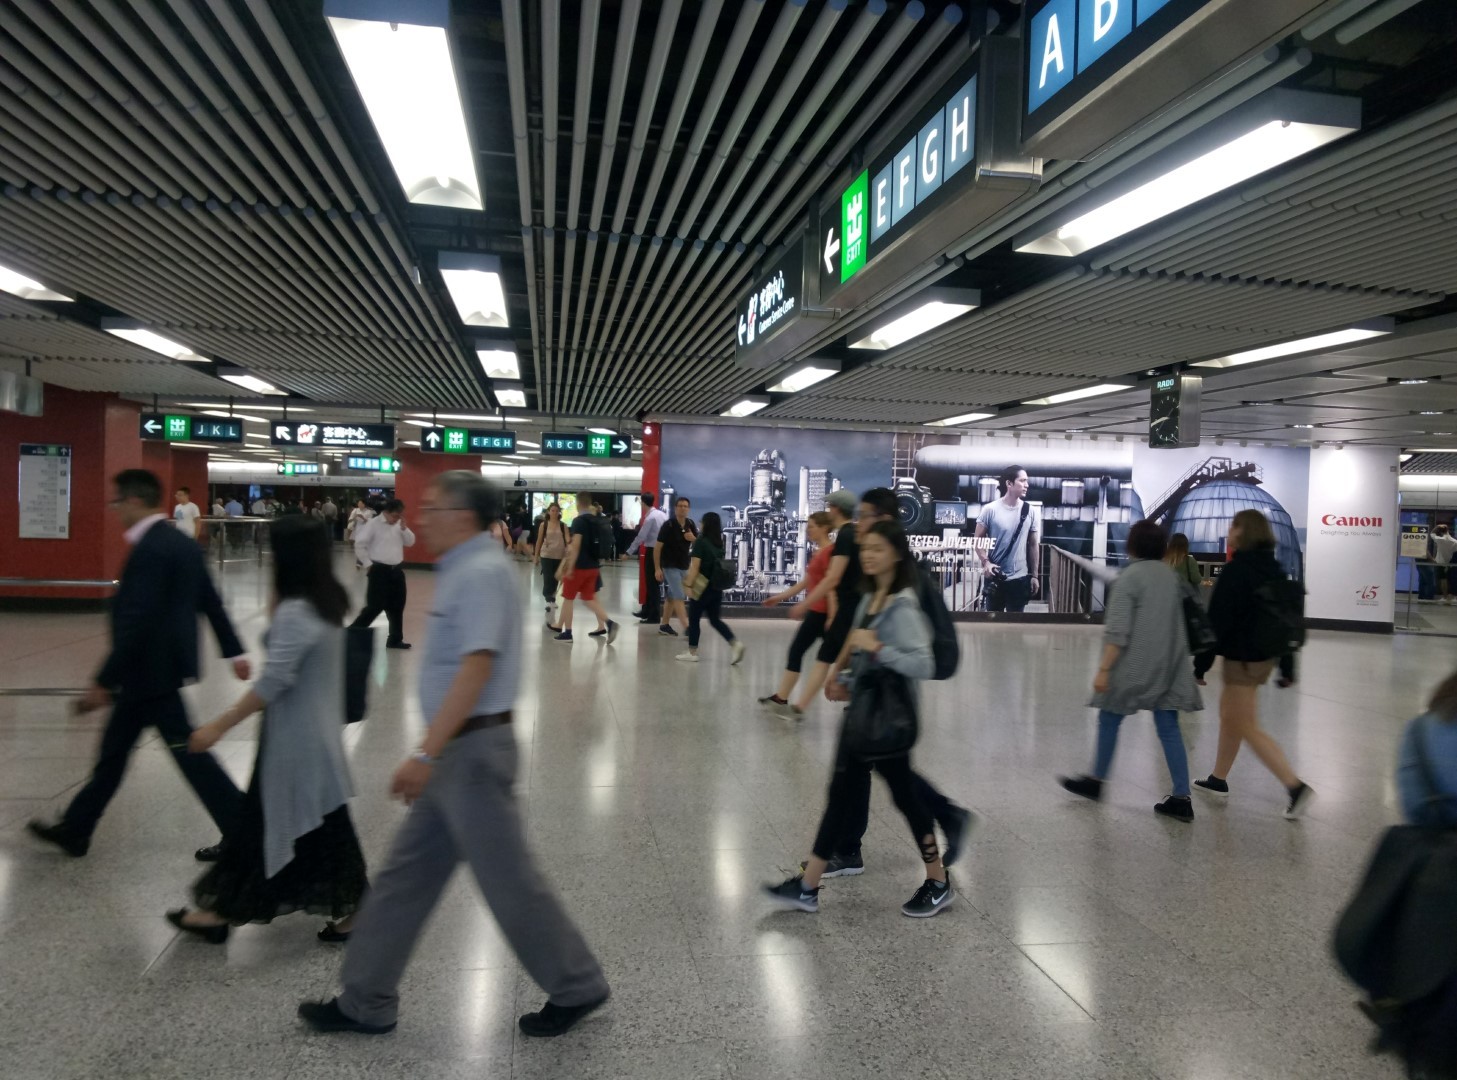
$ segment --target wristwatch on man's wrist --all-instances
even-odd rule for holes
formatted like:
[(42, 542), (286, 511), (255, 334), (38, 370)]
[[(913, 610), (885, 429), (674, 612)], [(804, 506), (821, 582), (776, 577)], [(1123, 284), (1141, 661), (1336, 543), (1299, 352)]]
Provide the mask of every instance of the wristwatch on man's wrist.
[(436, 763), (437, 758), (431, 756), (422, 749), (417, 749), (411, 756), (411, 760), (430, 766)]

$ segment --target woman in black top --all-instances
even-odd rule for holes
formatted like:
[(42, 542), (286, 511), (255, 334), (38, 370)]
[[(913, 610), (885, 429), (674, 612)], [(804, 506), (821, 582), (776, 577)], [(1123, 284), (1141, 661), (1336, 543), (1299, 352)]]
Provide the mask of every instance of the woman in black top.
[(1194, 788), (1219, 797), (1229, 796), (1228, 775), (1243, 744), (1247, 744), (1287, 790), (1289, 800), (1284, 816), (1294, 819), (1303, 815), (1315, 793), (1299, 779), (1278, 743), (1258, 724), (1257, 701), (1259, 687), (1267, 682), (1278, 663), (1282, 688), (1294, 682), (1293, 656), (1268, 656), (1256, 637), (1263, 614), (1258, 591), (1286, 577), (1275, 557), (1275, 538), (1268, 520), (1258, 510), (1246, 509), (1236, 514), (1230, 525), (1227, 544), (1232, 554), (1218, 578), (1209, 604), (1209, 617), (1218, 638), (1217, 648), (1196, 658), (1195, 673), (1201, 686), (1216, 654), (1222, 658), (1223, 689), (1220, 700), (1220, 735), (1215, 769), (1207, 779), (1194, 781)]
[(684, 577), (685, 587), (693, 588), (700, 575), (708, 580), (706, 586), (697, 598), (690, 599), (688, 605), (688, 650), (675, 658), (680, 661), (697, 663), (701, 619), (706, 616), (710, 624), (731, 647), (732, 665), (740, 663), (744, 655), (744, 646), (722, 620), (720, 613), (724, 590), (714, 583), (714, 578), (724, 559), (724, 542), (720, 514), (709, 512), (703, 515), (700, 534), (691, 546), (689, 567)]

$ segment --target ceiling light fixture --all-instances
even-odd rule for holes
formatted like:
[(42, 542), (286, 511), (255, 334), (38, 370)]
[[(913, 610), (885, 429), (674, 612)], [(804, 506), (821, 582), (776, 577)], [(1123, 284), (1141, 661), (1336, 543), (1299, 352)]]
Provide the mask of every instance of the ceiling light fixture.
[(1286, 342), (1231, 354), (1222, 357), (1196, 362), (1190, 365), (1196, 367), (1228, 368), (1295, 354), (1332, 348), (1392, 333), (1396, 327), (1393, 319), (1381, 318), (1362, 322), (1341, 330), (1296, 339)]
[(462, 321), (466, 326), (509, 327), (509, 316), (505, 298), (500, 259), (495, 256), (463, 252), (439, 252), (438, 266), (447, 289)]
[(1430, 410), (1426, 411), (1422, 411), (1419, 415), (1426, 416), (1434, 416), (1443, 415), (1443, 411), (1439, 410)]
[(1295, 429), (1312, 429), (1316, 426), (1312, 424), (1292, 424), (1291, 427)]
[(59, 293), (28, 277), (4, 266), (0, 266), (0, 290), (27, 300), (72, 302), (76, 298)]
[(592, 433), (607, 435), (615, 435), (619, 433), (614, 429), (602, 427), (589, 427), (585, 429)]
[[(271, 405), (251, 402), (247, 402), (247, 408), (254, 411), (279, 412), (286, 412), (292, 414), (309, 414), (315, 411), (309, 408), (302, 408), (289, 405)], [(194, 402), (192, 403), (178, 403), (184, 407), (200, 409), (217, 408), (217, 402)]]
[(892, 349), (979, 307), (981, 302), (979, 291), (974, 289), (930, 288), (919, 292), (912, 300), (891, 309), (863, 338), (849, 343), (850, 348), (876, 350)]
[(1403, 386), (1426, 385), (1430, 380), (1423, 378), (1411, 378), (1398, 380), (1398, 384)]
[(267, 382), (254, 376), (247, 374), (219, 373), (219, 378), (257, 393), (271, 395), (286, 395), (287, 392), (279, 389)]
[(261, 423), (268, 423), (267, 418), (253, 415), (234, 413), (222, 410), (214, 409), (201, 410), (203, 415), (225, 418), (232, 418)]
[(483, 201), (446, 29), (449, 11), (448, 0), (399, 0), (326, 0), (323, 13), (409, 202), (482, 211)]
[(963, 425), (990, 418), (996, 414), (987, 412), (973, 412), (927, 422), (927, 426), (948, 427)]
[(1124, 384), (1100, 384), (1094, 386), (1065, 391), (1040, 398), (1025, 400), (1021, 404), (1032, 406), (1042, 406), (1062, 404), (1102, 395), (1133, 389)]
[(841, 366), (839, 361), (817, 359), (793, 369), (767, 388), (769, 393), (796, 393), (832, 377), (840, 372)]
[(103, 318), (99, 327), (106, 332), (174, 360), (201, 363), (210, 362), (208, 358), (198, 354), (186, 346), (142, 327), (135, 320)]
[(1053, 224), (1044, 223), (1013, 239), (1014, 251), (1074, 257), (1288, 162), (1360, 129), (1361, 105), (1360, 99), (1277, 87), (1240, 106), (1112, 182), (1089, 199), (1081, 201)]
[(494, 348), (489, 349), (479, 348), (475, 351), (488, 379), (497, 379), (520, 380), (520, 371), (518, 358), (515, 350)]
[(497, 381), (492, 384), (492, 389), (498, 403), (502, 407), (514, 407), (525, 408), (527, 404), (524, 386), (518, 382)]
[(751, 415), (770, 405), (770, 399), (765, 395), (749, 395), (738, 400), (720, 414), (722, 416), (740, 418)]
[(536, 442), (518, 439), (515, 444), (519, 447), (523, 447), (535, 449), (540, 449), (540, 444)]

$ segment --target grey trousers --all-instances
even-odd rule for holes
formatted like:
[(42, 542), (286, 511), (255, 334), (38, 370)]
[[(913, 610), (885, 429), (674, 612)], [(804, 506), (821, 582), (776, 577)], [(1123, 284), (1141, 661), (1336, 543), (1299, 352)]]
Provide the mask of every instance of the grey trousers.
[(519, 756), (511, 727), (505, 726), (472, 732), (453, 741), (442, 756), (421, 798), (413, 804), (382, 871), (376, 875), (355, 923), (344, 960), (339, 1008), (353, 1020), (377, 1026), (397, 1021), (398, 985), (422, 928), (459, 862), (467, 862), (495, 919), (527, 972), (557, 1005), (572, 1006), (598, 1002), (609, 993), (605, 976), (585, 941), (533, 864), (513, 788)]

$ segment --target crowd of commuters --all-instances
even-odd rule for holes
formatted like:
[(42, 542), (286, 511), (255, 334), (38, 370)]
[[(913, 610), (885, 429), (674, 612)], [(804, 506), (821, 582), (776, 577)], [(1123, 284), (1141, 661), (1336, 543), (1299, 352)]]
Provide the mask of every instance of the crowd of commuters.
[[(507, 556), (525, 533), (555, 639), (571, 643), (575, 604), (585, 604), (598, 621), (590, 635), (613, 643), (618, 629), (598, 598), (602, 567), (619, 548), (593, 494), (579, 492), (570, 528), (555, 501), (530, 531), (503, 522), (499, 494), (476, 473), (446, 472), (427, 487), (419, 512), (424, 547), (438, 559), (431, 615), (419, 667), (423, 741), (394, 772), (390, 792), (410, 807), (382, 866), (370, 881), (348, 807), (355, 790), (344, 752), (346, 626), (364, 628), (386, 613), (389, 648), (404, 649), (405, 550), (417, 543), (400, 501), (353, 508), (344, 527), (367, 579), (364, 607), (351, 622), (349, 593), (334, 573), (333, 514), (281, 514), (271, 522), (272, 592), (261, 673), (231, 708), (194, 730), (179, 690), (199, 674), (196, 616), (205, 615), (238, 680), (254, 674), (193, 539), (200, 514), (185, 488), (178, 491), (169, 524), (155, 475), (132, 469), (116, 476), (113, 505), (131, 546), (111, 617), (111, 650), (78, 705), (81, 712), (111, 707), (93, 774), (55, 823), (31, 822), (30, 832), (76, 857), (84, 856), (141, 732), (155, 725), (222, 837), (196, 856), (209, 866), (192, 887), (193, 906), (167, 913), (175, 926), (210, 943), (225, 942), (230, 928), (302, 911), (325, 917), (321, 940), (348, 943), (337, 998), (300, 1004), (299, 1015), (316, 1030), (382, 1034), (396, 1026), (400, 984), (416, 939), (458, 863), (466, 862), (503, 934), (547, 1001), (519, 1021), (526, 1035), (559, 1035), (607, 1000), (610, 986), (596, 958), (535, 865), (513, 788), (518, 764), (513, 722), (524, 648), (518, 573)], [(976, 819), (922, 777), (912, 762), (920, 715), (918, 685), (937, 677), (937, 630), (924, 599), (940, 582), (916, 558), (896, 517), (895, 493), (880, 487), (860, 496), (836, 490), (806, 524), (812, 553), (802, 580), (763, 601), (770, 608), (804, 596), (791, 612), (799, 623), (778, 688), (760, 702), (775, 716), (800, 719), (819, 693), (844, 706), (825, 805), (800, 872), (764, 890), (768, 901), (803, 912), (818, 911), (824, 879), (862, 874), (873, 773), (883, 778), (924, 865), (924, 876), (900, 910), (912, 918), (939, 916), (957, 899), (948, 870), (962, 854)], [(1152, 712), (1172, 790), (1153, 810), (1180, 822), (1194, 821), (1193, 790), (1227, 798), (1229, 773), (1245, 743), (1286, 788), (1286, 817), (1301, 817), (1314, 795), (1257, 720), (1257, 691), (1279, 670), (1282, 687), (1295, 679), (1294, 657), (1261, 633), (1274, 583), (1283, 581), (1268, 520), (1246, 509), (1230, 523), (1228, 561), (1207, 602), (1213, 645), (1193, 654), (1190, 607), (1203, 611), (1203, 578), (1185, 539), (1144, 520), (1128, 531), (1128, 564), (1111, 584), (1090, 703), (1097, 711), (1096, 749), (1090, 771), (1060, 781), (1074, 795), (1101, 800), (1125, 717)], [(646, 515), (623, 555), (643, 554), (646, 602), (636, 616), (671, 637), (679, 617), (689, 638), (680, 660), (698, 662), (705, 618), (739, 664), (745, 649), (721, 614), (732, 570), (718, 513), (694, 521), (686, 496), (667, 513), (645, 495)], [(1457, 681), (1454, 675), (1403, 737), (1398, 780), (1405, 815), (1422, 824), (1457, 824)], [(1038, 592), (1032, 542), (1042, 527), (1026, 504), (1026, 471), (1004, 472), (999, 497), (977, 526), (999, 610), (1017, 610)], [(1199, 686), (1217, 661), (1222, 673), (1218, 753), (1210, 775), (1191, 783), (1178, 714), (1203, 709)], [(240, 793), (210, 752), (233, 727), (262, 713), (252, 780)], [(806, 675), (803, 662), (818, 641), (817, 661)]]

